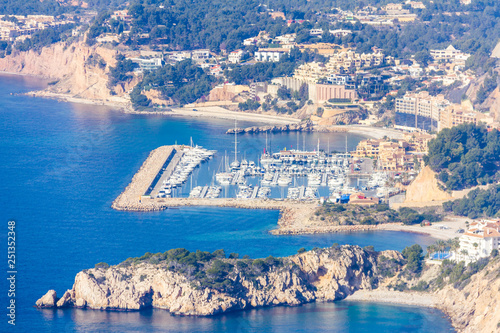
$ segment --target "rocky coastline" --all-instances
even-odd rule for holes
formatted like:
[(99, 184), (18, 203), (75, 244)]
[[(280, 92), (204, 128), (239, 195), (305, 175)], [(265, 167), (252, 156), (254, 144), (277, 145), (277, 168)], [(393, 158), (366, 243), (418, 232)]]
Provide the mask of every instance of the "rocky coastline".
[[(205, 265), (204, 270), (198, 269), (198, 274), (192, 276), (188, 272), (190, 268), (183, 270), (185, 259), (158, 259), (162, 254), (142, 260), (134, 260), (110, 267), (104, 266), (82, 271), (77, 274), (73, 287), (59, 299), (55, 291), (51, 290), (36, 302), (38, 308), (61, 308), (70, 307), (107, 310), (139, 310), (153, 307), (167, 310), (173, 314), (184, 315), (207, 316), (225, 312), (266, 306), (287, 305), (291, 306), (318, 301), (333, 301), (342, 299), (361, 289), (371, 290), (374, 286), (374, 278), (379, 278), (378, 261), (381, 256), (401, 262), (403, 256), (395, 251), (376, 252), (363, 249), (358, 246), (343, 245), (324, 249), (318, 249), (283, 258), (249, 259), (222, 259), (214, 258), (205, 262), (197, 262), (198, 267)], [(215, 267), (226, 267), (226, 276)], [(199, 276), (207, 277), (201, 280)], [(224, 282), (213, 283), (220, 280)]]
[(372, 249), (349, 245), (334, 245), (329, 248), (313, 250), (282, 258), (253, 259), (232, 257), (226, 258), (221, 249), (212, 253), (198, 251), (190, 253), (184, 249), (176, 249), (156, 254), (147, 253), (139, 258), (130, 258), (115, 267), (103, 263), (97, 264), (95, 268), (83, 270), (77, 274), (72, 288), (68, 290), (59, 299), (55, 290), (50, 290), (36, 302), (36, 308), (74, 308), (119, 311), (135, 311), (151, 308), (163, 309), (177, 315), (198, 316), (210, 316), (222, 313), (271, 306), (297, 306), (305, 303), (343, 300), (390, 303), (414, 306), (435, 307), (447, 314), (458, 332), (497, 332), (500, 315), (500, 257), (491, 258), (487, 265), (469, 278), (468, 282), (460, 287), (446, 282), (444, 286), (429, 291), (395, 291), (393, 286), (402, 280), (414, 285), (421, 281), (436, 281), (441, 271), (439, 267), (434, 265), (427, 266), (422, 274), (409, 280), (405, 279), (406, 261), (400, 252), (390, 250), (377, 252)]

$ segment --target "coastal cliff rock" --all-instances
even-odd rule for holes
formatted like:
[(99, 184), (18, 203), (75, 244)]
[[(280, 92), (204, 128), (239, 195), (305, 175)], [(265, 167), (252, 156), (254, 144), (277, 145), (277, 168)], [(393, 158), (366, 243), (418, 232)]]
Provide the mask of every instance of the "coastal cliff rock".
[(54, 80), (45, 90), (38, 95), (52, 97), (56, 94), (77, 98), (97, 101), (118, 100), (135, 85), (137, 79), (133, 79), (129, 82), (115, 86), (112, 94), (107, 85), (109, 68), (115, 65), (117, 51), (97, 46), (88, 46), (81, 41), (70, 45), (61, 42), (38, 50), (30, 50), (26, 52), (14, 52), (10, 55), (0, 59), (0, 71), (38, 76)]
[(318, 300), (330, 301), (342, 299), (360, 289), (371, 289), (371, 279), (377, 275), (377, 252), (364, 250), (357, 246), (346, 245), (314, 250), (290, 257), (283, 258), (249, 259), (220, 259), (212, 256), (210, 260), (192, 262), (187, 258), (204, 257), (208, 254), (203, 252), (190, 253), (186, 251), (179, 260), (180, 249), (158, 254), (128, 260), (117, 266), (89, 269), (78, 273), (72, 289), (66, 292), (59, 302), (45, 302), (46, 295), (37, 302), (37, 306), (51, 307), (64, 307), (69, 306), (96, 309), (138, 310), (152, 307), (164, 309), (176, 314), (205, 316), (235, 310), (257, 307), (279, 305), (297, 305)]
[(438, 307), (446, 313), (452, 318), (453, 324), (460, 332), (472, 333), (477, 332), (498, 332), (500, 323), (500, 261), (498, 257), (484, 269), (470, 278), (470, 282), (462, 289), (450, 284), (436, 294), (442, 301)]
[(452, 196), (438, 187), (438, 182), (435, 176), (435, 172), (428, 166), (425, 166), (420, 172), (413, 182), (408, 186), (406, 193), (405, 203), (412, 202), (425, 202), (440, 201), (451, 200)]
[(47, 293), (36, 302), (36, 306), (40, 308), (45, 308), (56, 307), (57, 299), (57, 295), (55, 290), (49, 290)]

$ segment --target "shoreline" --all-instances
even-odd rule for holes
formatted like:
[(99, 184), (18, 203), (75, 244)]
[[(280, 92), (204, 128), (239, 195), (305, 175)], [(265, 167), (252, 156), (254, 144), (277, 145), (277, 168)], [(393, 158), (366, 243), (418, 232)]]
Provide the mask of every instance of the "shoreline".
[(375, 289), (373, 290), (358, 290), (341, 301), (380, 303), (421, 307), (434, 308), (438, 308), (439, 301), (435, 294), (411, 291), (413, 292), (402, 292), (383, 289)]
[[(275, 125), (295, 124), (300, 123), (303, 119), (294, 118), (281, 115), (263, 114), (243, 112), (231, 111), (219, 106), (205, 106), (195, 108), (199, 111), (193, 111), (193, 108), (172, 108), (172, 111), (137, 111), (133, 109), (129, 100), (122, 97), (116, 97), (117, 100), (98, 100), (76, 97), (69, 94), (56, 93), (44, 90), (32, 91), (21, 94), (27, 96), (56, 99), (63, 102), (114, 107), (126, 113), (142, 115), (159, 115), (183, 117), (207, 118), (246, 121), (264, 124)], [(329, 128), (314, 126), (312, 132), (350, 133), (359, 135), (370, 138), (379, 139), (385, 136), (392, 138), (402, 138), (403, 132), (388, 128), (380, 128), (362, 125), (335, 125)], [(12, 72), (0, 71), (0, 75), (9, 76), (17, 76), (30, 77), (47, 80), (56, 79), (56, 78), (40, 75)]]

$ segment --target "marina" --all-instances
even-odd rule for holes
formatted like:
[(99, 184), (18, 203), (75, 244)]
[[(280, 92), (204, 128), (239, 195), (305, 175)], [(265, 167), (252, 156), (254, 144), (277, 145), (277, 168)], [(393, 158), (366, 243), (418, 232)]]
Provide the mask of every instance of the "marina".
[[(284, 149), (274, 153), (268, 151), (267, 144), (257, 161), (249, 160), (245, 157), (239, 161), (237, 151), (237, 139), (235, 134), (235, 150), (234, 159), (230, 162), (226, 152), (216, 169), (211, 161), (218, 155), (216, 151), (193, 145), (163, 146), (153, 151), (125, 190), (113, 203), (112, 207), (119, 210), (132, 210), (141, 211), (156, 210), (185, 205), (208, 205), (258, 208), (281, 209), (284, 202), (309, 202), (315, 204), (325, 201), (337, 203), (348, 203), (352, 195), (372, 200), (386, 200), (400, 191), (390, 186), (391, 178), (387, 173), (375, 172), (372, 159), (355, 159), (347, 152), (328, 153), (319, 149), (319, 141), (316, 149), (312, 151), (293, 149)], [(205, 172), (204, 178), (199, 176)]]

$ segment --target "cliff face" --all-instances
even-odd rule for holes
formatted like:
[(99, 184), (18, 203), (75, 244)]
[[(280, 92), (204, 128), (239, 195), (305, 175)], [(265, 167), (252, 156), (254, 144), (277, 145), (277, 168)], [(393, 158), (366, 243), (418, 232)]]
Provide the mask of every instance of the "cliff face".
[(451, 317), (454, 325), (459, 331), (468, 333), (481, 332), (498, 332), (500, 328), (500, 260), (498, 258), (492, 262), (484, 269), (471, 277), (471, 281), (463, 290), (459, 290), (450, 285), (437, 293), (442, 302), (439, 307)]
[(451, 200), (452, 196), (439, 188), (437, 180), (435, 176), (435, 172), (428, 166), (425, 166), (421, 171), (412, 183), (408, 186), (406, 194), (405, 203), (412, 202), (427, 202), (438, 201)]
[[(105, 100), (114, 98), (107, 87), (109, 67), (114, 66), (116, 62), (116, 51), (96, 46), (90, 47), (82, 43), (75, 43), (67, 46), (63, 43), (57, 43), (38, 51), (16, 52), (0, 60), (0, 71), (39, 76), (55, 80), (58, 82), (48, 87), (47, 91), (51, 93), (62, 94), (78, 98), (97, 100)], [(117, 96), (121, 96), (137, 82), (131, 82), (115, 87), (114, 91)]]
[[(283, 259), (281, 264), (256, 277), (249, 277), (236, 269), (236, 273), (231, 279), (234, 289), (230, 292), (210, 287), (203, 286), (188, 276), (174, 271), (161, 264), (142, 263), (128, 267), (115, 266), (105, 269), (101, 268), (85, 270), (77, 274), (73, 288), (67, 291), (62, 298), (57, 301), (56, 307), (66, 307), (71, 306), (96, 309), (114, 309), (137, 310), (150, 307), (161, 308), (177, 314), (188, 315), (211, 315), (227, 311), (256, 307), (276, 305), (296, 305), (317, 300), (333, 300), (342, 299), (359, 289), (371, 289), (370, 279), (377, 274), (377, 259), (378, 253), (365, 251), (357, 246), (341, 246), (341, 247), (312, 251)], [(54, 302), (54, 293), (50, 290), (50, 295), (42, 297), (36, 305), (49, 308)], [(387, 256), (391, 256), (393, 251), (385, 251)]]

